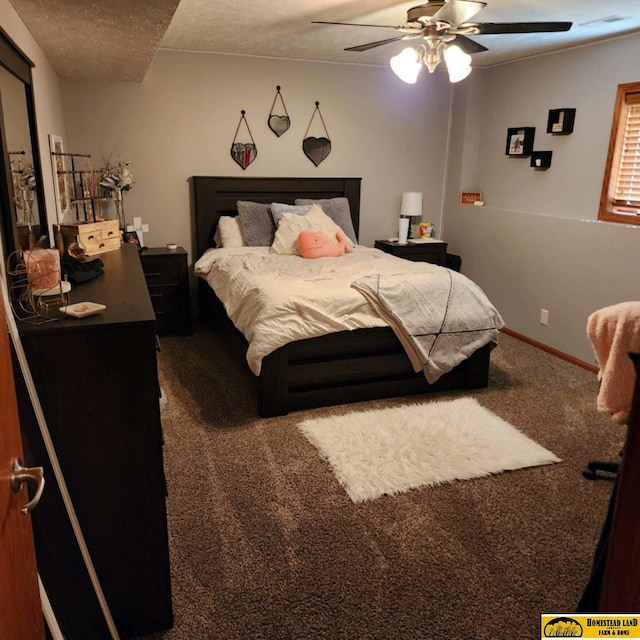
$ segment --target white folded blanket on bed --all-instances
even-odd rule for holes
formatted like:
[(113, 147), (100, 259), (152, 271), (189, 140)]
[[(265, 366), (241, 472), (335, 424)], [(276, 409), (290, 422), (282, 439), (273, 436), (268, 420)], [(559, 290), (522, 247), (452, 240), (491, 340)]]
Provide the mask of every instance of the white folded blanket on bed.
[(391, 327), (402, 344), (416, 372), (422, 369), (428, 382), (432, 383), (459, 364), (479, 348), (491, 342), (496, 342), (498, 334), (504, 323), (500, 315), (477, 285), (461, 274), (445, 269), (438, 269), (423, 273), (397, 274), (374, 274), (356, 280), (351, 286), (363, 294), (375, 310)]

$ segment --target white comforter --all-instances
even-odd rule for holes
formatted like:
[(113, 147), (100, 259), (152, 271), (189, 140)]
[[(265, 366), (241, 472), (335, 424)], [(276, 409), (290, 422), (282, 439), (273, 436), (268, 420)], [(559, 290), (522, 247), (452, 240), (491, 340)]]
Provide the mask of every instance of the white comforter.
[(247, 360), (250, 368), (257, 376), (260, 372), (262, 359), (280, 347), (290, 342), (337, 332), (362, 328), (387, 326), (387, 322), (380, 317), (362, 294), (351, 287), (353, 281), (371, 274), (394, 275), (405, 273), (429, 273), (443, 268), (427, 263), (405, 261), (375, 249), (357, 247), (353, 253), (337, 258), (304, 259), (298, 256), (286, 256), (270, 253), (268, 247), (240, 247), (208, 250), (194, 265), (195, 274), (208, 282), (224, 305), (229, 317), (249, 342)]

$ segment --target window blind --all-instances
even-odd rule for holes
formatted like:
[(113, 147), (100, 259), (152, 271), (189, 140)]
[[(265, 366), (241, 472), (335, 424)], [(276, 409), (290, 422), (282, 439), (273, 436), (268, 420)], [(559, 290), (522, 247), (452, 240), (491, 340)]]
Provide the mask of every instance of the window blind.
[(621, 214), (636, 215), (640, 214), (640, 92), (625, 94), (625, 113), (622, 121), (623, 125), (621, 129), (620, 152), (618, 163), (618, 168), (613, 195), (613, 212)]

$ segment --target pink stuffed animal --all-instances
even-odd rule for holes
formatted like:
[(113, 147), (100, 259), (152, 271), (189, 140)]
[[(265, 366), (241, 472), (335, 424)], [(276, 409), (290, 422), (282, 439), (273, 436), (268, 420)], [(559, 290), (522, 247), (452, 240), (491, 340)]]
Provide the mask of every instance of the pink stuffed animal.
[(338, 231), (336, 234), (337, 244), (329, 239), (327, 236), (320, 232), (306, 231), (301, 231), (298, 237), (298, 241), (300, 254), (303, 258), (338, 257), (353, 251), (353, 249), (342, 232)]

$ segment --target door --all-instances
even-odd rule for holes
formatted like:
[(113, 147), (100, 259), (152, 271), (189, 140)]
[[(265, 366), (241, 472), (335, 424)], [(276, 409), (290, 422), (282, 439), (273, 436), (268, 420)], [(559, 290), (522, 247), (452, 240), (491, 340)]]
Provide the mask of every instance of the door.
[(17, 494), (11, 488), (12, 461), (23, 457), (8, 332), (6, 323), (4, 305), (0, 302), (0, 535), (0, 639), (5, 640), (44, 640), (44, 625), (39, 593), (35, 555), (30, 516), (20, 512), (28, 500), (26, 483)]

